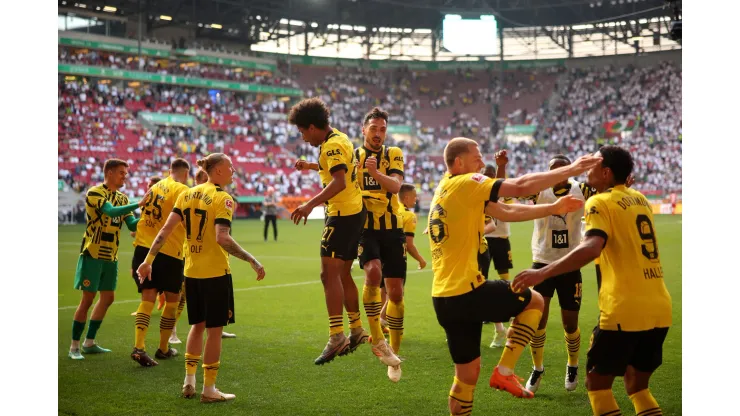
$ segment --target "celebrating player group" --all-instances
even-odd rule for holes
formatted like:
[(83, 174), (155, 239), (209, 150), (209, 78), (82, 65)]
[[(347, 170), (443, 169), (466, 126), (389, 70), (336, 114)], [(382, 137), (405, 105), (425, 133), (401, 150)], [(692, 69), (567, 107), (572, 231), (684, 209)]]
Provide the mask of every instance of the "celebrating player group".
[[(361, 119), (363, 143), (355, 149), (347, 136), (331, 126), (328, 105), (316, 98), (304, 99), (292, 108), (287, 120), (299, 130), (303, 140), (320, 150), (317, 162), (296, 161), (295, 169), (317, 171), (324, 189), (290, 213), (294, 224), (304, 224), (316, 207), (323, 207), (325, 220), (319, 248), (321, 273), (329, 325), (328, 342), (314, 361), (318, 366), (353, 352), (366, 342), (394, 383), (402, 378), (400, 351), (406, 324), (404, 296), (408, 252), (423, 270), (429, 257), (433, 271), (432, 302), (438, 323), (444, 329), (455, 372), (447, 400), (451, 415), (472, 415), (475, 389), (481, 368), (481, 341), (484, 322), (497, 324), (491, 347), (503, 347), (499, 362), (490, 373), (489, 386), (529, 400), (545, 380), (544, 353), (550, 302), (557, 293), (568, 356), (563, 385), (569, 392), (577, 389), (581, 335), (578, 318), (583, 294), (581, 268), (595, 261), (600, 312), (586, 356), (585, 385), (594, 415), (621, 415), (611, 390), (615, 377), (622, 377), (638, 416), (653, 416), (663, 414), (649, 389), (649, 377), (662, 363), (662, 347), (671, 323), (671, 298), (664, 283), (652, 210), (645, 197), (631, 188), (633, 163), (630, 153), (618, 146), (607, 146), (573, 161), (566, 155), (553, 155), (547, 171), (507, 179), (507, 151), (494, 153), (495, 165), (485, 166), (478, 142), (465, 138), (452, 138), (443, 150), (447, 171), (433, 194), (426, 231), (431, 253), (419, 253), (414, 243), (416, 224), (416, 186), (404, 182), (404, 155), (402, 149), (385, 144), (389, 115), (375, 107)], [(119, 236), (123, 223), (136, 234), (133, 270), (141, 301), (136, 313), (133, 360), (148, 368), (180, 354), (169, 345), (185, 298), (191, 327), (185, 350), (184, 397), (195, 397), (197, 363), (203, 360), (204, 384), (199, 400), (206, 403), (230, 400), (236, 396), (216, 390), (215, 381), (219, 369), (223, 327), (236, 320), (229, 254), (249, 263), (261, 281), (265, 276), (264, 267), (229, 235), (236, 202), (223, 188), (231, 183), (234, 172), (230, 157), (217, 152), (197, 162), (206, 182), (188, 189), (190, 166), (183, 158), (172, 161), (169, 177), (158, 182), (138, 204), (130, 204), (121, 191), (129, 166), (116, 158), (105, 162), (105, 183), (87, 191), (87, 223), (74, 284), (83, 294), (74, 318), (69, 358), (80, 360), (87, 354), (111, 352), (94, 341), (116, 288)], [(532, 242), (532, 267), (510, 280), (509, 270), (513, 268), (508, 223), (535, 220)], [(145, 340), (157, 294), (164, 293), (158, 348), (152, 359), (146, 351)], [(528, 345), (534, 366), (524, 386), (513, 370)], [(365, 276), (361, 298), (369, 330), (362, 326), (359, 291), (350, 272), (357, 258)], [(91, 314), (86, 340), (79, 345), (89, 309), (98, 290), (101, 295)], [(492, 261), (500, 278), (488, 280), (488, 270)], [(143, 210), (139, 221), (131, 214), (139, 207)], [(572, 178), (586, 174), (583, 184)], [(346, 310), (349, 332), (343, 327)]]

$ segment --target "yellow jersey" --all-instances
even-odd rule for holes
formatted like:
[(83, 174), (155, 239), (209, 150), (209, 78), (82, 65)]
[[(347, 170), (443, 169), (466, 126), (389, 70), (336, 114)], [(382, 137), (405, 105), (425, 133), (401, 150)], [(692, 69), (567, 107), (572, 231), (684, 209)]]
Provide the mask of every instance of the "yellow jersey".
[(484, 277), (479, 271), (477, 259), (483, 234), (483, 217), (486, 202), (496, 203), (499, 189), (504, 179), (492, 179), (478, 173), (459, 175), (453, 175), (446, 173), (436, 189), (431, 205), (429, 217), (429, 237), (432, 256), (433, 282), (432, 297), (448, 297), (461, 295), (471, 291), (484, 283)]
[(228, 253), (217, 243), (215, 225), (220, 224), (230, 226), (235, 206), (233, 198), (225, 191), (213, 183), (208, 182), (184, 191), (177, 200), (173, 212), (180, 215), (184, 224), (186, 249), (184, 275), (191, 278), (208, 278), (219, 277), (230, 273), (230, 269)]
[(119, 248), (120, 232), (127, 216), (134, 216), (132, 212), (119, 217), (112, 218), (102, 213), (102, 207), (107, 200), (114, 206), (128, 205), (129, 201), (126, 195), (118, 191), (113, 191), (104, 184), (100, 184), (92, 187), (88, 190), (85, 197), (86, 207), (86, 228), (83, 237), (80, 251), (81, 255), (87, 255), (96, 259), (108, 261), (116, 261)]
[(346, 188), (326, 202), (326, 216), (347, 216), (356, 214), (362, 211), (363, 205), (361, 192), (357, 179), (357, 168), (353, 153), (353, 147), (347, 136), (335, 129), (331, 130), (325, 141), (319, 148), (319, 157), (318, 162), (320, 179), (324, 188), (333, 180), (332, 173), (344, 168), (345, 174)]
[(397, 195), (389, 192), (369, 174), (365, 166), (366, 158), (375, 157), (378, 162), (378, 171), (387, 176), (394, 174), (404, 175), (404, 163), (402, 150), (397, 147), (388, 147), (384, 145), (379, 152), (375, 152), (363, 146), (355, 149), (355, 158), (358, 163), (358, 170), (363, 201), (367, 210), (367, 215), (364, 228), (371, 230), (392, 230), (402, 228), (402, 221), (399, 215), (402, 206)]
[(652, 209), (646, 198), (639, 192), (620, 185), (590, 197), (585, 206), (586, 230), (585, 236), (595, 235), (603, 237), (606, 242), (597, 263), (597, 281), (599, 288), (599, 328), (606, 330), (639, 331), (669, 327), (672, 323), (672, 301), (664, 282), (664, 277), (659, 255), (657, 235), (654, 225)]
[[(147, 248), (151, 247), (154, 240), (172, 211), (179, 196), (185, 191), (189, 189), (187, 186), (176, 181), (171, 177), (167, 177), (154, 185), (151, 189), (137, 227), (134, 245)], [(185, 230), (181, 223), (171, 233), (160, 250), (163, 254), (180, 259), (184, 259), (184, 250)]]
[(417, 224), (417, 217), (415, 213), (404, 205), (401, 209), (400, 214), (402, 221), (404, 234), (407, 236), (414, 237)]
[[(485, 237), (485, 233), (481, 233), (481, 237), (479, 249), (479, 254), (483, 254), (488, 251), (488, 243)], [(489, 216), (484, 214), (483, 219), (484, 229), (485, 225), (493, 221), (493, 218)]]

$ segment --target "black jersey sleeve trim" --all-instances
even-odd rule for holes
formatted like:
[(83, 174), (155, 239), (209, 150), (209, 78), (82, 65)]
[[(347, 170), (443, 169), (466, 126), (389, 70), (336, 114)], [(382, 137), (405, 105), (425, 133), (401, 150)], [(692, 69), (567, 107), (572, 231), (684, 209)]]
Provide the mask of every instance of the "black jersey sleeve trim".
[(491, 189), (491, 192), (489, 196), (489, 201), (493, 202), (497, 202), (499, 198), (498, 194), (502, 183), (505, 182), (503, 181), (505, 180), (500, 178), (495, 181)]
[(231, 225), (231, 221), (227, 219), (223, 218), (218, 218), (213, 222), (217, 225), (222, 225), (230, 227)]
[(184, 218), (184, 216), (182, 212), (179, 208), (173, 208), (172, 213), (174, 213), (180, 216), (182, 218), (180, 219)]
[(389, 176), (392, 174), (398, 174), (404, 177), (404, 173), (402, 170), (396, 169), (391, 169), (387, 171), (387, 172)]
[(603, 238), (604, 240), (604, 246), (605, 246), (608, 239), (608, 237), (607, 233), (600, 229), (591, 229), (587, 231), (586, 231), (585, 235), (586, 237), (591, 236), (598, 236)]
[(405, 235), (410, 237), (414, 237), (415, 235), (415, 233), (413, 232), (405, 232)]
[(343, 170), (348, 171), (347, 165), (345, 164), (341, 164), (335, 166), (330, 169), (330, 173), (333, 175), (336, 172), (340, 170)]

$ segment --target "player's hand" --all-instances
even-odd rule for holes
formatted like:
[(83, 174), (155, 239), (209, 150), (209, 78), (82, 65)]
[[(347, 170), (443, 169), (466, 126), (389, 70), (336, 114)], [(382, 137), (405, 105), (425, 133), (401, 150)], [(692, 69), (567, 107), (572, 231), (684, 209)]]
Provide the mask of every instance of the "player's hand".
[(591, 155), (586, 155), (577, 159), (575, 162), (568, 166), (572, 176), (577, 176), (587, 171), (601, 163), (604, 158)]
[(425, 268), (427, 264), (425, 260), (423, 259), (421, 259), (418, 266), (418, 270), (421, 270)]
[(145, 207), (148, 200), (151, 195), (152, 191), (150, 189), (141, 200), (139, 200), (138, 204), (139, 208), (143, 209)]
[(627, 177), (626, 181), (625, 186), (629, 188), (630, 187), (635, 183), (635, 179), (633, 174), (631, 174)]
[(500, 150), (495, 153), (494, 156), (497, 167), (501, 167), (506, 165), (508, 162), (507, 150)]
[(137, 237), (136, 236), (136, 232), (135, 231), (131, 231), (133, 232), (130, 232), (130, 236), (133, 238)]
[(429, 228), (428, 226), (423, 230), (423, 234), (428, 234), (429, 232)]
[(516, 276), (512, 282), (511, 287), (515, 293), (519, 293), (528, 288), (535, 286), (545, 280), (544, 275), (540, 270), (527, 269), (521, 272)]
[(551, 215), (564, 215), (570, 212), (573, 212), (584, 206), (584, 202), (582, 200), (578, 199), (572, 195), (568, 195), (558, 199), (559, 200), (551, 205)]
[(297, 225), (299, 224), (301, 219), (303, 219), (304, 226), (306, 224), (308, 215), (312, 212), (312, 208), (305, 203), (296, 208), (296, 210), (291, 213), (291, 220)]
[(369, 174), (374, 177), (377, 173), (377, 159), (374, 157), (368, 157), (365, 162), (365, 166)]
[(297, 160), (294, 166), (296, 168), (295, 169), (299, 171), (308, 170), (310, 169), (309, 162), (305, 160)]
[(261, 281), (265, 276), (265, 270), (263, 266), (255, 259), (253, 263), (251, 263), (251, 265), (253, 269), (257, 274), (257, 281)]
[(152, 265), (145, 262), (139, 266), (137, 270), (137, 274), (139, 277), (139, 283), (142, 284), (147, 279), (151, 281)]

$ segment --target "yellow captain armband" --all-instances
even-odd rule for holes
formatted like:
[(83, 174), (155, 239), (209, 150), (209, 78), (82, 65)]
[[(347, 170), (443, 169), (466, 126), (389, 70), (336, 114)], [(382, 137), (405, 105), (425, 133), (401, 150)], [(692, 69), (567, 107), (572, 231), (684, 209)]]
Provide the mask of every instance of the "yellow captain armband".
[(145, 263), (152, 264), (156, 256), (156, 254), (148, 254), (145, 260)]

